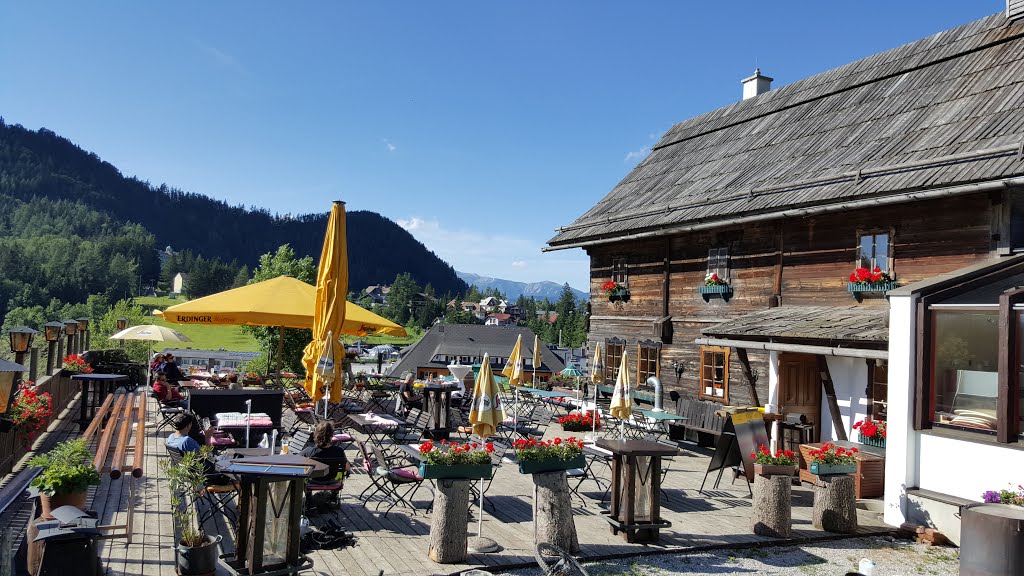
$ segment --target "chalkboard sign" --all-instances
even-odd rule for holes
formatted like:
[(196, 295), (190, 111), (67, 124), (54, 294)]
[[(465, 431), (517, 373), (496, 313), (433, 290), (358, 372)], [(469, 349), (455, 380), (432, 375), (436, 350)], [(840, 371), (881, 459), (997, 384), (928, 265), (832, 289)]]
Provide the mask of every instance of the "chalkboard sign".
[(748, 490), (754, 479), (754, 459), (749, 456), (761, 445), (770, 446), (766, 427), (764, 423), (762, 414), (758, 411), (750, 411), (737, 413), (727, 414), (722, 433), (720, 436), (700, 490), (702, 492), (708, 475), (713, 472), (719, 472), (713, 487), (717, 489), (725, 469), (742, 464), (745, 478), (748, 483)]

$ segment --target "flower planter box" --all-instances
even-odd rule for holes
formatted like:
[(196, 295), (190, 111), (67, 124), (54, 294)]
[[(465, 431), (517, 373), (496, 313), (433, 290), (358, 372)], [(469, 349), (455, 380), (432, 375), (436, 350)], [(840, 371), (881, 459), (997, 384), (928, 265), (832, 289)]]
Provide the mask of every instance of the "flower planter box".
[(796, 465), (781, 465), (763, 464), (755, 463), (754, 468), (755, 474), (767, 476), (781, 475), (784, 476), (792, 476), (796, 475), (797, 467)]
[(712, 297), (719, 297), (726, 301), (730, 299), (733, 293), (733, 288), (729, 285), (706, 285), (698, 287), (698, 292), (706, 302), (709, 302)]
[[(592, 426), (571, 424), (561, 424), (563, 431), (570, 432), (590, 432), (594, 429)], [(601, 428), (600, 423), (595, 429), (600, 430)]]
[(630, 299), (630, 294), (628, 290), (621, 290), (617, 291), (613, 291), (607, 295), (610, 302), (615, 302), (619, 301), (624, 302), (628, 302)]
[(420, 475), (425, 479), (490, 479), (492, 472), (492, 467), (490, 463), (482, 464), (442, 465), (437, 464), (433, 465), (424, 462), (420, 462)]
[(561, 471), (586, 467), (585, 457), (581, 454), (573, 458), (566, 460), (555, 459), (539, 460), (528, 460), (519, 462), (519, 469), (521, 474), (532, 474), (546, 472)]
[(808, 466), (811, 473), (818, 476), (852, 474), (856, 472), (857, 468), (857, 463), (847, 464), (829, 464), (813, 462), (810, 462)]
[(868, 437), (861, 433), (857, 435), (859, 436), (858, 441), (862, 444), (876, 447), (885, 448), (886, 444), (886, 438)]
[(869, 284), (849, 282), (847, 286), (847, 290), (858, 302), (862, 301), (864, 294), (879, 293), (883, 294), (888, 291), (898, 288), (899, 284), (895, 282)]

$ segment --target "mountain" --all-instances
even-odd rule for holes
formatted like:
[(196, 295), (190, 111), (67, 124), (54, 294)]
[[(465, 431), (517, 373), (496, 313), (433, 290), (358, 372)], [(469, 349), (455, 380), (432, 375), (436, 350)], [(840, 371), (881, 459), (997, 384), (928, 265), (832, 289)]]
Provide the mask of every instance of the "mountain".
[[(0, 240), (10, 240), (7, 255), (0, 249), (0, 262), (14, 263), (30, 259), (31, 253), (12, 240), (45, 236), (76, 235), (81, 241), (104, 235), (113, 254), (124, 226), (137, 225), (136, 235), (150, 233), (157, 249), (165, 246), (253, 268), (263, 253), (274, 252), (281, 244), (290, 244), (298, 257), (309, 255), (318, 261), (326, 225), (328, 204), (323, 214), (278, 215), (261, 208), (236, 206), (196, 193), (187, 192), (122, 175), (116, 167), (48, 129), (30, 130), (15, 124), (6, 124), (0, 117), (0, 205), (5, 207), (0, 216)], [(464, 293), (468, 286), (456, 276), (455, 270), (394, 222), (374, 212), (352, 211), (347, 216), (350, 291), (357, 291), (371, 284), (391, 283), (399, 273), (408, 272), (419, 285), (431, 284), (437, 294)], [(138, 274), (145, 281), (159, 276), (159, 260), (140, 254), (138, 241), (129, 259), (138, 263)], [(71, 229), (47, 224), (40, 213), (77, 213), (96, 225), (78, 224)]]
[[(526, 283), (503, 279), (487, 277), (463, 271), (456, 271), (457, 276), (469, 285), (474, 285), (482, 291), (491, 288), (495, 288), (503, 294), (510, 300), (517, 300), (521, 294), (539, 300), (546, 298), (553, 303), (560, 298), (563, 285), (549, 281)], [(577, 299), (589, 299), (590, 294), (573, 288), (573, 293)]]

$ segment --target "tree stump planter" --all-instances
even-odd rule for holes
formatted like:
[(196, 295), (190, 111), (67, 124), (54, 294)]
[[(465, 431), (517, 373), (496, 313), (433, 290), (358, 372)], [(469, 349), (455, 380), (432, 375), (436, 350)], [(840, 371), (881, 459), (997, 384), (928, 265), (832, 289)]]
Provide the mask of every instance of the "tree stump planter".
[(785, 475), (756, 475), (753, 490), (752, 516), (753, 532), (758, 535), (779, 538), (787, 538), (792, 535), (791, 498), (792, 473)]
[(855, 478), (850, 475), (825, 475), (819, 477), (814, 486), (813, 523), (815, 527), (826, 531), (840, 533), (855, 533), (858, 527), (856, 507), (855, 488)]
[(428, 555), (431, 560), (438, 563), (461, 563), (467, 558), (468, 536), (469, 479), (439, 479), (435, 490)]
[(580, 550), (572, 511), (569, 488), (564, 471), (536, 473), (532, 475), (535, 487), (533, 509), (535, 532), (535, 544), (547, 543), (574, 554)]

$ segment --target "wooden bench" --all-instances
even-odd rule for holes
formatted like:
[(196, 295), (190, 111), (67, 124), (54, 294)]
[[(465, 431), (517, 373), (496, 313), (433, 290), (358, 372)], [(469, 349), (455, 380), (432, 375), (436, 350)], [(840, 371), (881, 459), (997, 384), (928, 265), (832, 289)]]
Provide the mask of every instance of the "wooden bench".
[[(127, 393), (108, 395), (98, 410), (82, 436), (92, 448), (95, 454), (93, 465), (102, 474), (108, 474), (111, 481), (127, 478), (129, 485), (127, 520), (125, 524), (98, 526), (104, 533), (103, 538), (116, 538), (125, 537), (131, 544), (135, 495), (135, 480), (143, 475), (143, 465), (145, 458), (145, 422), (146, 398), (144, 394)], [(126, 467), (128, 450), (132, 452), (131, 465)]]
[(721, 435), (726, 420), (716, 413), (722, 407), (718, 403), (689, 398), (681, 397), (677, 400), (676, 413), (688, 419), (679, 424), (671, 425), (676, 429), (696, 431), (698, 446), (714, 446), (717, 437)]

